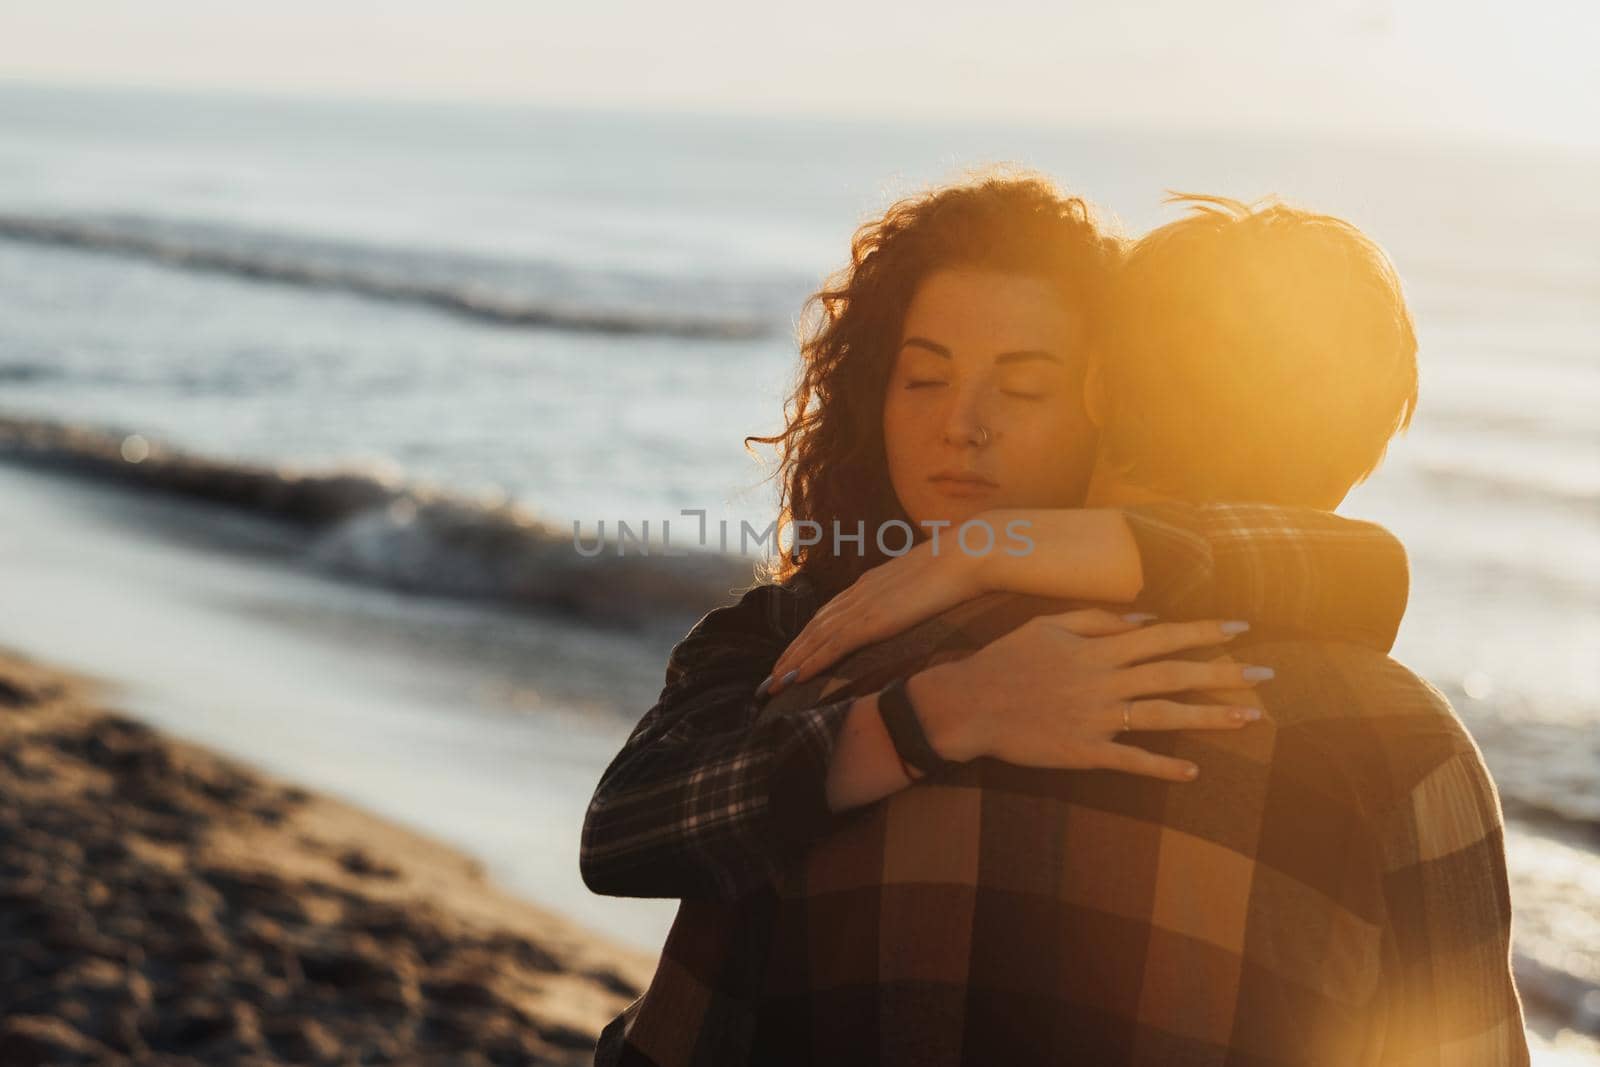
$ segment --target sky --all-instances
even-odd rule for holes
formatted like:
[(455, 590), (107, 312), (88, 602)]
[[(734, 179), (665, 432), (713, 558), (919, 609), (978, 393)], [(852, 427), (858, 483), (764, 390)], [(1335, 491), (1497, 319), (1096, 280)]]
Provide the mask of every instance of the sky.
[(285, 0), (246, 4), (218, 0), (0, 0), (0, 78), (48, 83), (225, 88), (296, 94), (495, 99), (561, 106), (830, 116), (987, 119), (1084, 125), (1138, 124), (1412, 132), (1600, 147), (1600, 5), (1588, 0), (1485, 3), (1474, 0), (1115, 0), (1098, 4), (1001, 0), (946, 5), (830, 0), (778, 6), (730, 0), (548, 2), (544, 0), (383, 0)]

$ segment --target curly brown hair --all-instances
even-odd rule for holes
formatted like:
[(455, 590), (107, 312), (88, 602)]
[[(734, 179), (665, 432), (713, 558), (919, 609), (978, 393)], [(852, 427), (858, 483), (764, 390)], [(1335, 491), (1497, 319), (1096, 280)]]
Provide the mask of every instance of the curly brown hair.
[(1064, 194), (1048, 178), (1030, 171), (990, 171), (898, 201), (853, 234), (850, 263), (832, 275), (806, 303), (800, 326), (800, 369), (785, 407), (786, 425), (781, 434), (744, 437), (747, 452), (752, 441), (779, 447), (782, 460), (772, 476), (782, 476), (778, 530), (806, 520), (852, 535), (863, 521), (866, 535), (858, 553), (831, 552), (831, 535), (814, 544), (783, 547), (759, 569), (763, 579), (784, 583), (804, 572), (826, 599), (852, 584), (861, 574), (889, 558), (877, 548), (875, 531), (890, 519), (910, 523), (891, 486), (882, 430), (882, 409), (907, 308), (920, 282), (932, 272), (949, 267), (980, 267), (1042, 278), (1056, 285), (1070, 303), (1093, 320), (1122, 250), (1122, 240), (1106, 231), (1085, 199)]

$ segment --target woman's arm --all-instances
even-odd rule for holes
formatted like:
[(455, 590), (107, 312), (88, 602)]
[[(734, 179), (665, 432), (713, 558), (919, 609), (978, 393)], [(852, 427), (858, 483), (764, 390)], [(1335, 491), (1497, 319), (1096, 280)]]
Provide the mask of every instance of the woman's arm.
[(805, 622), (807, 601), (788, 588), (767, 584), (748, 591), (738, 603), (708, 612), (670, 653), (664, 689), (602, 775), (585, 815), (580, 848), (580, 873), (591, 891), (614, 896), (732, 899), (767, 882), (814, 837), (826, 832), (837, 817), (829, 808), (823, 788), (836, 737), (854, 700), (820, 705), (757, 724), (754, 690), (780, 651)]
[(1113, 509), (990, 509), (976, 515), (994, 530), (994, 547), (984, 554), (968, 553), (948, 541), (935, 552), (929, 541), (870, 570), (818, 612), (776, 660), (771, 693), (806, 680), (858, 648), (880, 641), (966, 600), (992, 590), (1127, 604), (1168, 619), (1243, 619), (1263, 628), (1358, 642), (1385, 652), (1391, 648), (1408, 599), (1409, 577), (1405, 548), (1381, 526), (1314, 509), (1260, 504), (1198, 504), (1158, 502)]
[[(977, 516), (996, 530), (996, 549), (971, 559), (982, 591), (1007, 591), (1054, 597), (1125, 603), (1134, 601), (1144, 584), (1140, 547), (1123, 512), (1117, 509), (990, 509)], [(1009, 530), (1014, 536), (1001, 539)]]
[[(1120, 740), (1128, 730), (1238, 730), (1261, 717), (1245, 690), (1272, 673), (1222, 656), (1207, 662), (1156, 658), (1222, 644), (1242, 631), (1213, 621), (1140, 627), (1102, 609), (1036, 615), (960, 659), (924, 666), (928, 654), (950, 640), (949, 634), (913, 651), (894, 672), (911, 669), (904, 693), (935, 754), (958, 764), (986, 756), (1019, 765), (1068, 770), (1113, 770), (1180, 782), (1192, 781), (1200, 769), (1188, 761), (1160, 755)], [(838, 743), (826, 786), (830, 803), (837, 809), (871, 802), (903, 788), (921, 774), (895, 769), (899, 757), (878, 713), (881, 692), (854, 705)], [(1237, 690), (1248, 703), (1200, 705), (1178, 701), (1175, 695), (1192, 690)]]
[(1164, 501), (1115, 509), (993, 509), (980, 515), (1002, 532), (1008, 522), (1026, 521), (1015, 528), (1036, 542), (1028, 552), (1016, 555), (997, 550), (975, 560), (978, 588), (1133, 604), (1169, 618), (1221, 617), (1247, 619), (1261, 627), (1313, 633), (1370, 644), (1387, 653), (1392, 644), (1408, 597), (1409, 577), (1405, 548), (1381, 526), (1314, 509), (1260, 504), (1194, 504)]
[(952, 533), (925, 539), (906, 553), (870, 569), (820, 609), (777, 658), (763, 686), (771, 694), (807, 680), (856, 649), (887, 638), (985, 592), (1001, 590), (1112, 602), (1133, 601), (1142, 583), (1140, 548), (1119, 510), (1053, 509), (988, 509), (962, 524), (988, 523), (988, 533), (977, 538), (981, 547), (968, 551), (963, 537)]

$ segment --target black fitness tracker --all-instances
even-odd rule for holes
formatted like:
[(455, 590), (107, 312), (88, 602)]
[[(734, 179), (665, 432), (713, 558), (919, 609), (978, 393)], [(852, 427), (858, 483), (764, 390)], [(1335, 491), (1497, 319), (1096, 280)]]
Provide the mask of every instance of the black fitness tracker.
[(951, 762), (938, 755), (931, 745), (906, 692), (906, 677), (900, 677), (893, 681), (880, 692), (879, 701), (880, 713), (888, 733), (900, 758), (924, 775), (932, 773)]

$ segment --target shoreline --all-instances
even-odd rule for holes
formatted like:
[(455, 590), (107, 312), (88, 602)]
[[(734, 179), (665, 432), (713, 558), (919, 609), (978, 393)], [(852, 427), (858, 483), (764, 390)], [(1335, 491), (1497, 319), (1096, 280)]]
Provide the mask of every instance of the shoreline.
[(603, 768), (659, 690), (669, 639), (591, 625), (567, 615), (523, 612), (348, 583), (271, 552), (280, 523), (195, 502), (0, 463), (0, 490), (14, 519), (0, 534), (0, 580), (9, 610), (0, 613), (0, 645), (98, 681), (123, 713), (268, 773), (299, 782), (453, 846), (482, 861), (496, 884), (641, 951), (658, 952), (675, 910), (675, 901), (595, 896), (581, 881), (577, 860), (584, 807)]
[(0, 811), (0, 891), (10, 915), (0, 965), (5, 992), (0, 1054), (5, 1063), (224, 1063), (362, 1056), (361, 1062), (587, 1063), (599, 1029), (648, 983), (655, 959), (511, 894), (486, 878), (483, 865), (453, 846), (326, 794), (311, 791), (104, 707), (102, 683), (0, 646), (0, 788), (14, 801)]

